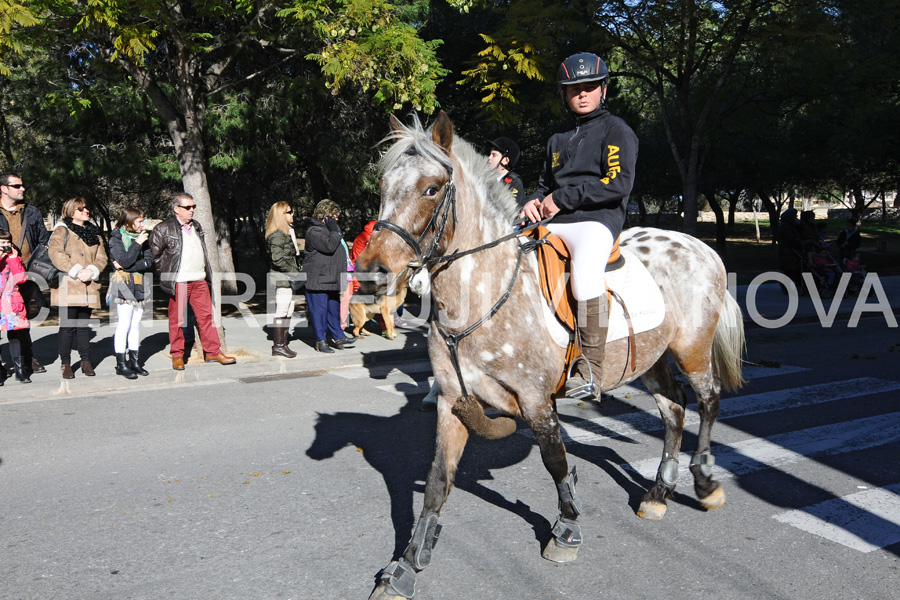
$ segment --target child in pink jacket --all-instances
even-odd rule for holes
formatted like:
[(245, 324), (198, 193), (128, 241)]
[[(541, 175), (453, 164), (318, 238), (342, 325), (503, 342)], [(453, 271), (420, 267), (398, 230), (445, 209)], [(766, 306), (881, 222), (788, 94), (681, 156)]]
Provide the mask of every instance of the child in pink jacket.
[[(0, 228), (0, 330), (7, 332), (10, 352), (13, 361), (16, 379), (23, 383), (31, 383), (32, 345), (25, 303), (17, 286), (28, 278), (18, 250), (13, 243), (10, 232)], [(0, 360), (0, 386), (7, 379), (8, 373)]]

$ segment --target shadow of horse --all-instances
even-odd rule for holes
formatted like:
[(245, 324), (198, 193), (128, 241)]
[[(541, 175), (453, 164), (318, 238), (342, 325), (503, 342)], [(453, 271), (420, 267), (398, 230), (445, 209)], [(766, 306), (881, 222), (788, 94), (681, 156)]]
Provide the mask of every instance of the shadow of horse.
[[(362, 453), (369, 465), (382, 476), (389, 494), (391, 519), (395, 534), (393, 556), (398, 558), (408, 543), (415, 521), (414, 492), (423, 493), (435, 440), (435, 413), (418, 412), (419, 399), (410, 400), (396, 415), (382, 416), (360, 413), (318, 413), (315, 428), (315, 439), (305, 454), (314, 460), (328, 460), (345, 447), (355, 447)], [(517, 464), (527, 458), (534, 445), (534, 441), (522, 435), (514, 435), (502, 440), (489, 441), (472, 436), (458, 468), (455, 487), (519, 516), (533, 527), (536, 539), (543, 543), (550, 537), (551, 525), (546, 519), (519, 500), (513, 502), (480, 482), (493, 479), (491, 471)]]

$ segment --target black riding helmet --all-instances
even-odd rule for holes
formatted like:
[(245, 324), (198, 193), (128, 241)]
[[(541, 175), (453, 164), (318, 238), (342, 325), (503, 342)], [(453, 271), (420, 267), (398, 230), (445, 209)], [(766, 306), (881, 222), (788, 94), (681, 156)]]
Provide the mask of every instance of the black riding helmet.
[(567, 111), (569, 110), (566, 102), (564, 86), (580, 83), (591, 82), (599, 82), (604, 88), (609, 77), (609, 70), (603, 60), (598, 56), (592, 53), (581, 52), (571, 55), (562, 62), (558, 70), (557, 79), (563, 104)]
[(609, 76), (609, 72), (607, 67), (603, 60), (596, 55), (591, 53), (577, 53), (565, 59), (560, 66), (558, 70), (558, 82), (560, 86), (569, 85), (577, 83), (597, 81), (605, 81)]
[(512, 170), (519, 159), (520, 155), (520, 151), (518, 146), (512, 139), (505, 137), (500, 137), (489, 143), (495, 149), (501, 153), (503, 157), (508, 158), (508, 163), (504, 167), (508, 170)]

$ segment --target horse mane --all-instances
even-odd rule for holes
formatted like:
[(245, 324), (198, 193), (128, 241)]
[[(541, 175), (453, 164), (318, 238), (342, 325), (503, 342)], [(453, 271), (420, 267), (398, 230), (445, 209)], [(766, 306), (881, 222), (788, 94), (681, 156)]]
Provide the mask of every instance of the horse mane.
[[(451, 152), (457, 159), (465, 172), (470, 173), (483, 190), (485, 199), (484, 210), (507, 222), (518, 214), (518, 207), (506, 184), (498, 180), (496, 171), (489, 166), (485, 157), (463, 138), (455, 134)], [(417, 114), (412, 112), (412, 124), (408, 126), (400, 123), (400, 128), (391, 132), (380, 143), (393, 142), (383, 155), (379, 163), (380, 173), (385, 173), (397, 164), (404, 155), (420, 155), (435, 161), (449, 173), (455, 169), (452, 160), (433, 140), (431, 132), (432, 128), (424, 128)]]

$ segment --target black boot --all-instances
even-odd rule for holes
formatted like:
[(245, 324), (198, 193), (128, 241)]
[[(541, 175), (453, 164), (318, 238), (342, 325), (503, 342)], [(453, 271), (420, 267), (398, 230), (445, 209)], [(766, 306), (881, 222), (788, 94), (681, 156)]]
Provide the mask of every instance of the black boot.
[(573, 398), (596, 398), (600, 397), (603, 374), (602, 362), (605, 356), (605, 347), (608, 330), (609, 308), (609, 297), (605, 294), (601, 296), (584, 301), (580, 307), (585, 315), (579, 314), (578, 330), (582, 348), (582, 358), (573, 364), (573, 368), (565, 385), (566, 397)]
[(31, 383), (30, 374), (29, 369), (25, 367), (23, 357), (14, 357), (13, 359), (15, 375), (16, 379), (22, 383)]
[(115, 372), (130, 380), (137, 379), (137, 374), (131, 369), (124, 353), (115, 353), (116, 363)]
[(316, 346), (315, 347), (316, 351), (323, 353), (333, 353), (336, 351), (330, 347), (326, 341), (321, 340), (316, 342)]
[(292, 358), (296, 357), (296, 352), (292, 351), (288, 346), (289, 330), (290, 319), (280, 318), (275, 320), (273, 327), (273, 337), (272, 356), (280, 356), (288, 358)]
[(0, 386), (3, 386), (5, 382), (9, 375), (4, 365), (0, 361)]
[(149, 372), (138, 364), (138, 350), (128, 350), (128, 364), (132, 371), (142, 376), (148, 376)]

